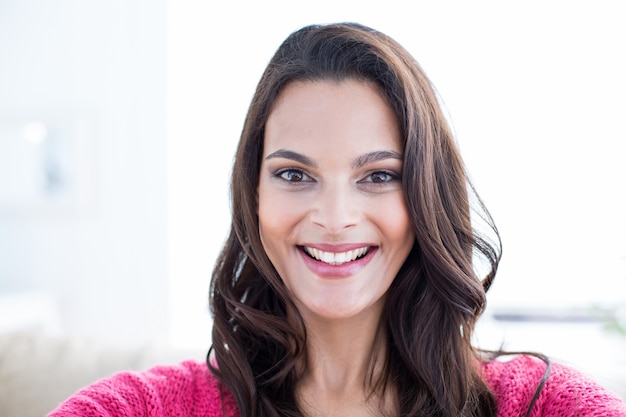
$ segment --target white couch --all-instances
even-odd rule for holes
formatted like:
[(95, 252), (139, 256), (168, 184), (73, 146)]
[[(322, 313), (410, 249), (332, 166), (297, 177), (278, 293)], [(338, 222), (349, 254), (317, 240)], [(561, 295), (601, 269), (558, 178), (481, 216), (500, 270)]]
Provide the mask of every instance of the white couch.
[(120, 347), (85, 339), (52, 337), (32, 332), (17, 332), (8, 334), (0, 334), (0, 417), (43, 417), (78, 389), (106, 376), (122, 370), (143, 370), (158, 364), (179, 362), (190, 358), (204, 360), (206, 352), (175, 350), (157, 346), (135, 347)]

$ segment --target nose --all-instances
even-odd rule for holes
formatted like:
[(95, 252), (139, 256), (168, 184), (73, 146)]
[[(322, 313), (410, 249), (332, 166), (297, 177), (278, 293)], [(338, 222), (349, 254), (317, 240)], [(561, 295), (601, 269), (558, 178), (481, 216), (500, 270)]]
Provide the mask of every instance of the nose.
[(358, 224), (361, 217), (361, 208), (355, 191), (351, 189), (348, 185), (342, 186), (338, 184), (328, 184), (321, 189), (317, 194), (310, 212), (310, 221), (314, 224), (322, 228), (328, 233), (333, 234), (337, 234)]

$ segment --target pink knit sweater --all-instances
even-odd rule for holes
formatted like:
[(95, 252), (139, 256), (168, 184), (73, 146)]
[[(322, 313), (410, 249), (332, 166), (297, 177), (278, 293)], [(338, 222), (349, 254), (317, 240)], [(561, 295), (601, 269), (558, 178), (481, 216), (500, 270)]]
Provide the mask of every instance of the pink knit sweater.
[[(228, 393), (223, 404), (220, 399), (220, 391), (217, 380), (210, 372), (205, 364), (187, 360), (179, 365), (158, 366), (143, 372), (123, 372), (102, 380), (79, 391), (51, 413), (48, 417), (122, 417), (210, 417), (221, 416), (238, 417), (238, 412), (234, 401)], [(626, 417), (626, 404), (611, 393), (577, 371), (559, 364), (553, 364), (549, 379), (533, 409), (531, 417), (546, 416), (595, 416), (599, 417), (612, 416)], [(509, 361), (495, 361), (483, 365), (484, 377), (493, 390), (497, 400), (499, 417), (524, 416), (539, 381), (545, 370), (545, 363), (528, 356), (519, 356)]]

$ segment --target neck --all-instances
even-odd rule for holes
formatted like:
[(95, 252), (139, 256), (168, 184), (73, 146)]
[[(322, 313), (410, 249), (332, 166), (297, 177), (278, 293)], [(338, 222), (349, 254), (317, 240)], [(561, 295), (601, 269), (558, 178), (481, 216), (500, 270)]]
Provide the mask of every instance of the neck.
[(384, 330), (379, 328), (379, 322), (373, 323), (363, 323), (349, 321), (345, 323), (331, 323), (315, 328), (307, 327), (309, 335), (308, 350), (310, 370), (314, 372), (326, 368), (333, 369), (343, 374), (350, 375), (362, 383), (374, 360), (382, 361), (386, 350), (384, 339)]
[[(385, 335), (379, 315), (375, 320), (357, 317), (343, 320), (315, 320), (305, 317), (307, 332), (307, 352), (306, 363), (302, 364), (297, 390), (305, 408), (312, 408), (318, 411), (335, 410), (331, 413), (322, 413), (326, 415), (358, 415), (366, 408), (380, 409), (383, 394), (375, 391), (375, 383), (381, 376), (386, 356)], [(354, 414), (348, 410), (359, 410)], [(340, 414), (335, 414), (339, 410), (343, 410)]]

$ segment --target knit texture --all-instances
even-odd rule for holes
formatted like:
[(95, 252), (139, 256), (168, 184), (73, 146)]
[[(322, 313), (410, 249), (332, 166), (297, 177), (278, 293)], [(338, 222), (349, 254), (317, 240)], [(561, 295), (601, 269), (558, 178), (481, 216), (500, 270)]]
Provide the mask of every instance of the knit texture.
[[(238, 417), (238, 411), (232, 396), (226, 392), (221, 396), (218, 380), (211, 374), (206, 364), (193, 361), (186, 361), (176, 365), (158, 366), (144, 372), (123, 372), (101, 380), (79, 391), (51, 412), (48, 417), (212, 417), (220, 416)], [(579, 372), (561, 364), (553, 364), (550, 376), (533, 409), (530, 417), (575, 417), (593, 416), (600, 417), (626, 417), (626, 404), (610, 392)], [(518, 356), (508, 361), (493, 361), (483, 365), (483, 376), (492, 389), (496, 397), (499, 417), (524, 416), (546, 367), (542, 361), (528, 356)]]

